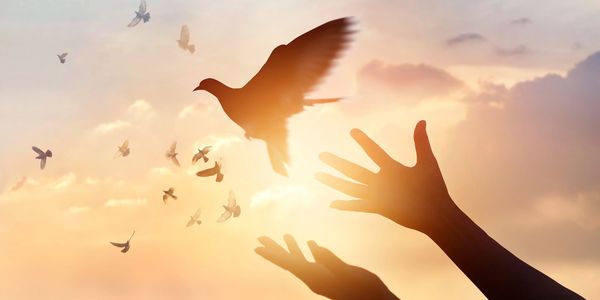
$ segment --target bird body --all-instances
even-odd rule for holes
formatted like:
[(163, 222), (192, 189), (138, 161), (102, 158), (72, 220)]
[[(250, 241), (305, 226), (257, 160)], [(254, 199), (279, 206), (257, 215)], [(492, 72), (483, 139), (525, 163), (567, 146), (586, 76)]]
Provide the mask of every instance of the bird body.
[(128, 27), (133, 27), (140, 23), (139, 22), (143, 21), (143, 23), (144, 23), (148, 22), (150, 18), (150, 14), (147, 10), (147, 5), (145, 1), (146, 0), (141, 0), (140, 5), (137, 12), (136, 10), (134, 13), (136, 15), (128, 25)]
[(40, 168), (43, 170), (45, 167), (47, 159), (52, 157), (52, 152), (49, 150), (43, 151), (39, 148), (34, 146), (32, 148), (34, 152), (35, 152), (39, 155), (35, 158), (38, 159), (40, 159)]
[(202, 177), (207, 177), (211, 176), (216, 175), (216, 179), (215, 180), (216, 182), (220, 182), (224, 179), (224, 175), (221, 170), (222, 166), (220, 162), (215, 161), (215, 165), (211, 168), (203, 170), (200, 171), (196, 173), (197, 176)]
[(61, 64), (64, 64), (66, 61), (66, 56), (69, 54), (65, 52), (66, 53), (63, 53), (56, 56), (58, 57)]
[(166, 204), (168, 199), (171, 198), (175, 200), (179, 199), (178, 198), (175, 194), (174, 196), (174, 187), (173, 189), (172, 187), (165, 191), (163, 191), (163, 194), (162, 198), (165, 205)]
[(342, 98), (307, 99), (303, 97), (318, 84), (332, 66), (334, 61), (349, 42), (351, 19), (347, 18), (340, 18), (326, 23), (300, 36), (288, 44), (276, 47), (258, 73), (241, 88), (231, 88), (215, 79), (210, 78), (202, 80), (194, 90), (204, 90), (214, 95), (218, 100), (227, 116), (238, 125), (244, 129), (246, 139), (257, 138), (265, 141), (273, 169), (281, 175), (287, 176), (286, 166), (290, 160), (287, 144), (287, 120), (290, 116), (302, 112), (306, 106), (339, 101)]
[(205, 163), (206, 162), (208, 161), (208, 157), (206, 155), (211, 151), (212, 147), (213, 146), (205, 146), (204, 148), (200, 149), (198, 149), (198, 152), (193, 156), (192, 160), (192, 164), (195, 164), (198, 160), (203, 159)]
[(241, 213), (241, 208), (236, 202), (236, 198), (234, 193), (230, 190), (229, 192), (228, 201), (227, 205), (222, 205), (225, 210), (221, 215), (217, 221), (218, 222), (220, 223), (225, 221), (232, 217), (238, 217)]
[(130, 248), (130, 242), (132, 238), (135, 233), (135, 229), (132, 234), (128, 240), (124, 243), (110, 242), (113, 246), (120, 248), (122, 248), (121, 252), (124, 253), (128, 252)]

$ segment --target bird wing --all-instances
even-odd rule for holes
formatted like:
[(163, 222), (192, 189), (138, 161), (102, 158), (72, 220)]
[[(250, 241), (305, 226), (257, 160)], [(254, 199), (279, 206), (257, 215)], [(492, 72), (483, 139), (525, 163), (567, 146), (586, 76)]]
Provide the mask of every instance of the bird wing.
[(200, 208), (198, 209), (197, 210), (193, 216), (194, 219), (198, 219), (199, 218), (201, 213), (201, 209)]
[(196, 153), (193, 157), (192, 160), (192, 164), (194, 164), (203, 156), (202, 152), (198, 152), (200, 153)]
[(286, 45), (280, 45), (273, 50), (267, 61), (260, 70), (246, 85), (260, 90), (278, 88), (287, 94), (291, 92), (307, 93), (317, 85), (332, 66), (335, 59), (340, 55), (342, 50), (348, 45), (352, 32), (349, 27), (353, 24), (351, 18), (340, 18), (321, 25), (301, 35)]
[(169, 150), (171, 153), (175, 153), (177, 144), (177, 142), (173, 142), (170, 147)]
[(290, 162), (287, 140), (287, 122), (284, 118), (277, 122), (272, 122), (270, 127), (263, 132), (267, 146), (268, 153), (273, 170), (282, 175), (287, 176), (286, 164)]
[(189, 218), (191, 219), (187, 222), (186, 227), (189, 227), (195, 224), (196, 220), (193, 218)]
[(180, 164), (176, 156), (172, 156), (171, 159), (172, 162), (179, 167), (180, 165)]
[(216, 163), (215, 162), (215, 166), (211, 168), (203, 170), (200, 171), (196, 173), (197, 176), (202, 177), (208, 177), (217, 174), (218, 170)]
[(123, 243), (109, 242), (113, 245), (117, 247), (121, 247), (120, 248), (128, 246), (127, 245), (127, 243)]
[(233, 215), (234, 217), (238, 217), (241, 213), (241, 207), (238, 205), (236, 205), (234, 209)]
[(183, 25), (181, 28), (180, 35), (180, 40), (183, 44), (187, 45), (189, 42), (190, 36), (189, 29), (187, 25)]
[(232, 215), (232, 213), (230, 211), (226, 210), (226, 211), (221, 214), (221, 215), (217, 220), (218, 223), (224, 222), (225, 221), (231, 217)]
[(120, 251), (123, 253), (124, 253), (128, 252), (130, 248), (130, 244), (128, 243), (126, 243), (125, 247)]
[(147, 5), (145, 0), (141, 0), (140, 4), (139, 9), (140, 14), (145, 14), (145, 13), (147, 9)]
[(64, 57), (65, 59), (68, 54), (67, 52), (63, 53), (59, 56), (64, 59)]
[(129, 146), (129, 141), (128, 139), (124, 141), (121, 147), (122, 148), (128, 148)]
[(137, 25), (137, 24), (143, 19), (136, 16), (132, 20), (128, 25), (128, 27), (133, 27)]
[(44, 151), (43, 151), (37, 147), (36, 146), (32, 146), (32, 150), (36, 152), (39, 155), (45, 155)]
[(174, 192), (174, 188), (172, 187), (170, 188), (169, 188), (167, 192), (170, 194), (173, 194)]
[(228, 202), (227, 206), (231, 208), (235, 207), (236, 205), (236, 198), (234, 193), (231, 189), (229, 192), (228, 198)]
[(207, 154), (212, 150), (212, 146), (205, 146), (202, 150), (201, 149), (202, 153)]
[(43, 170), (45, 167), (46, 163), (46, 159), (45, 157), (41, 159), (40, 160), (40, 168)]

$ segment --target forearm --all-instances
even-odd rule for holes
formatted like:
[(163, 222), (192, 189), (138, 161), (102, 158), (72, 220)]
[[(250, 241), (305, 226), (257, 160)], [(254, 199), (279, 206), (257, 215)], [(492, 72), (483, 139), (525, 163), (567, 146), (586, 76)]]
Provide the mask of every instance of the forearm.
[(521, 260), (506, 249), (489, 236), (463, 212), (454, 205), (441, 213), (438, 224), (433, 225), (427, 234), (449, 257), (474, 284), (490, 299), (583, 299), (581, 297)]

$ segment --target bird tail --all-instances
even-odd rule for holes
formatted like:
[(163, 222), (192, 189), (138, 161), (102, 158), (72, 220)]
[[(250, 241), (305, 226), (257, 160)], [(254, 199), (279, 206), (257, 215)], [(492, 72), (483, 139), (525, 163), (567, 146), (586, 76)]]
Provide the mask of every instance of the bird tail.
[(304, 106), (312, 106), (316, 104), (320, 104), (337, 102), (338, 101), (342, 99), (341, 97), (337, 98), (331, 98), (313, 99), (304, 99)]
[(275, 147), (271, 144), (267, 144), (268, 152), (270, 160), (273, 170), (283, 176), (287, 177), (288, 175), (285, 162), (286, 162), (286, 160), (282, 153)]
[(205, 163), (209, 160), (208, 157), (204, 156), (203, 155), (203, 159)]
[(189, 51), (189, 52), (193, 54), (195, 51), (195, 45), (191, 44), (187, 47)]

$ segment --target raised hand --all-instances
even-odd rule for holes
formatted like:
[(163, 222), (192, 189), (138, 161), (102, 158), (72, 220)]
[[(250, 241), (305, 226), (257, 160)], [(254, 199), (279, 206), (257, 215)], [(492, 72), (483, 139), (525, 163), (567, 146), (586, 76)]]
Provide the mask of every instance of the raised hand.
[(351, 135), (373, 161), (379, 166), (380, 170), (376, 173), (330, 153), (324, 153), (320, 155), (321, 160), (355, 181), (353, 182), (320, 172), (315, 176), (319, 181), (357, 199), (345, 201), (335, 201), (331, 203), (331, 207), (342, 210), (376, 213), (386, 217), (401, 225), (427, 233), (448, 210), (458, 210), (449, 195), (439, 167), (431, 149), (427, 135), (425, 121), (420, 121), (416, 126), (414, 133), (414, 139), (418, 161), (414, 167), (408, 167), (394, 160), (379, 146), (364, 133), (356, 128), (351, 131)]
[(278, 266), (289, 271), (301, 280), (315, 293), (333, 299), (397, 299), (376, 275), (362, 268), (346, 264), (329, 250), (318, 245), (313, 240), (307, 243), (314, 258), (315, 262), (307, 261), (295, 240), (291, 235), (285, 235), (284, 240), (287, 245), (288, 251), (268, 237), (260, 237), (259, 240), (263, 246), (255, 249), (256, 253)]

